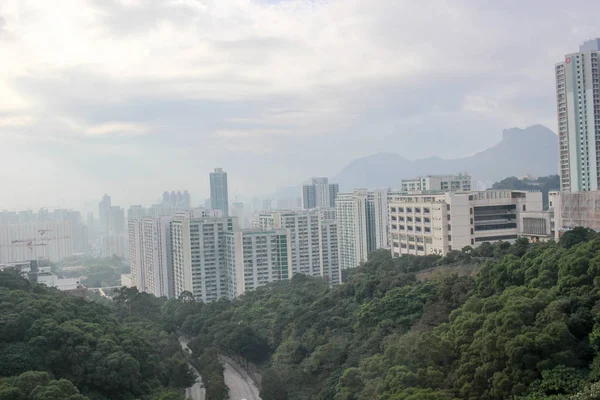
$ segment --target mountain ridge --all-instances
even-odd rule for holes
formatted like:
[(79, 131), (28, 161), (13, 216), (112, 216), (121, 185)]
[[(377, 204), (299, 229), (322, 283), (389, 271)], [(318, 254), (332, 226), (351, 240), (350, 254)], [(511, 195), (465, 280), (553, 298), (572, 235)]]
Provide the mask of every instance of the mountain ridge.
[(442, 174), (453, 174), (461, 172), (468, 172), (476, 182), (494, 182), (510, 176), (522, 176), (528, 174), (544, 176), (558, 173), (558, 136), (546, 126), (538, 124), (523, 128), (509, 128), (503, 130), (501, 140), (493, 146), (469, 156), (455, 159), (446, 159), (435, 156), (411, 161), (397, 153), (389, 152), (378, 153), (352, 160), (329, 181), (339, 183), (341, 192), (360, 187), (373, 189), (378, 188), (399, 188), (401, 180), (423, 175)]

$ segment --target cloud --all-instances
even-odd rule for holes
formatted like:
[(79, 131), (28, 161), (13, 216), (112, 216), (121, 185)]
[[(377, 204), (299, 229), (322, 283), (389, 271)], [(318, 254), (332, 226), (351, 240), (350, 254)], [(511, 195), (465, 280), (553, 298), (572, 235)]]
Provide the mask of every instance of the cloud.
[(141, 135), (145, 134), (149, 132), (149, 127), (140, 124), (120, 122), (110, 122), (90, 127), (85, 131), (87, 135), (94, 136), (102, 136), (117, 135), (121, 136), (136, 135)]
[[(575, 0), (566, 8), (557, 0), (482, 2), (471, 0), (442, 1), (376, 0), (286, 0), (275, 2), (248, 0), (63, 0), (60, 8), (51, 2), (8, 0), (0, 2), (0, 136), (12, 152), (26, 152), (31, 169), (41, 167), (35, 158), (55, 163), (62, 178), (55, 190), (81, 198), (73, 181), (82, 177), (94, 183), (97, 193), (112, 192), (129, 202), (150, 202), (176, 179), (200, 198), (208, 194), (206, 174), (217, 164), (229, 170), (232, 189), (242, 196), (271, 192), (277, 185), (289, 186), (312, 175), (333, 175), (352, 159), (379, 151), (394, 151), (411, 158), (465, 156), (496, 143), (505, 127), (538, 123), (556, 125), (553, 65), (590, 35), (600, 36), (600, 4), (591, 0)], [(37, 184), (34, 174), (15, 184), (23, 196), (0, 197), (0, 203), (17, 203), (27, 198), (27, 188)], [(137, 181), (146, 182), (148, 189), (130, 190)], [(166, 167), (176, 168), (177, 174), (164, 172)]]

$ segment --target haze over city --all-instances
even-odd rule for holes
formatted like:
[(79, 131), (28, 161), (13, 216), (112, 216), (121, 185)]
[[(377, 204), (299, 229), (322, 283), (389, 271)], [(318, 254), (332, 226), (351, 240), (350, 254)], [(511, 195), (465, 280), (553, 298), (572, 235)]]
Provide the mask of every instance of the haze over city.
[(209, 196), (207, 174), (216, 166), (229, 171), (230, 197), (272, 193), (279, 187), (299, 184), (311, 176), (333, 176), (353, 159), (382, 151), (392, 151), (411, 159), (435, 156), (450, 158), (467, 156), (497, 143), (504, 128), (542, 124), (557, 131), (553, 64), (597, 32), (600, 3), (591, 0), (571, 2), (568, 11), (560, 1), (503, 2), (494, 4), (472, 1), (446, 2), (357, 1), (290, 1), (210, 0), (203, 1), (77, 0), (59, 2), (6, 0), (0, 3), (0, 178), (3, 183), (0, 204), (8, 209), (66, 206), (94, 210), (102, 193), (110, 193), (119, 204), (148, 204), (156, 201), (164, 189), (188, 189), (196, 205)]

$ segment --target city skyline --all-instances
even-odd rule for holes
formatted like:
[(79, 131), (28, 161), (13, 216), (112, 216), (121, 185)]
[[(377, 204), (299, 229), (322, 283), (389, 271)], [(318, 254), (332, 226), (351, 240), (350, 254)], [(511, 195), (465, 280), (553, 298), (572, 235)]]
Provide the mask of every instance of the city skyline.
[[(244, 194), (262, 195), (294, 182), (300, 184), (305, 176), (335, 176), (342, 166), (361, 156), (392, 150), (412, 159), (433, 156), (449, 158), (468, 156), (495, 143), (504, 128), (542, 123), (556, 131), (553, 64), (588, 38), (598, 36), (598, 3), (578, 0), (566, 17), (557, 1), (502, 5), (468, 2), (441, 5), (425, 2), (411, 4), (385, 0), (370, 5), (357, 1), (206, 1), (206, 7), (195, 7), (192, 2), (66, 1), (60, 12), (43, 2), (20, 3), (10, 0), (0, 5), (0, 96), (0, 134), (4, 144), (0, 150), (0, 177), (14, 192), (0, 195), (0, 204), (7, 208), (38, 208), (43, 198), (48, 206), (86, 208), (104, 192), (111, 193), (119, 204), (151, 203), (165, 187), (187, 187), (196, 200), (208, 197), (208, 188), (200, 178), (218, 164), (230, 173), (230, 198)], [(27, 165), (20, 174), (14, 174), (11, 165)], [(223, 24), (196, 23), (219, 17)], [(424, 19), (436, 29), (422, 31)], [(418, 145), (425, 138), (428, 146)]]

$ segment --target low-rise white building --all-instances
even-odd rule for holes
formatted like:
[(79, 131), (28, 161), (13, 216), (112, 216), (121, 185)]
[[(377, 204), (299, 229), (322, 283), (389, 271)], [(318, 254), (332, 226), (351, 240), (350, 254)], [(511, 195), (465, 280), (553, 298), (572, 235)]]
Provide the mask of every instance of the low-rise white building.
[(553, 210), (546, 210), (544, 211), (529, 211), (520, 213), (520, 237), (528, 238), (532, 242), (546, 241), (555, 238), (554, 214)]
[(291, 246), (289, 230), (285, 229), (263, 230), (248, 229), (225, 233), (225, 256), (227, 268), (227, 283), (228, 297), (232, 299), (242, 294), (246, 291), (253, 290), (268, 283), (278, 281), (290, 279), (292, 275), (291, 264), (292, 266)]
[(471, 191), (471, 177), (465, 173), (466, 174), (450, 175), (430, 175), (418, 177), (418, 178), (402, 180), (401, 189), (404, 192), (438, 192)]
[(459, 250), (467, 246), (477, 246), (484, 242), (513, 241), (519, 237), (522, 212), (543, 211), (542, 196), (541, 192), (534, 192), (503, 190), (489, 190), (478, 192), (450, 192), (442, 194), (417, 194), (389, 193), (389, 221), (393, 256), (405, 254), (423, 255), (436, 254), (442, 255), (453, 250)]

